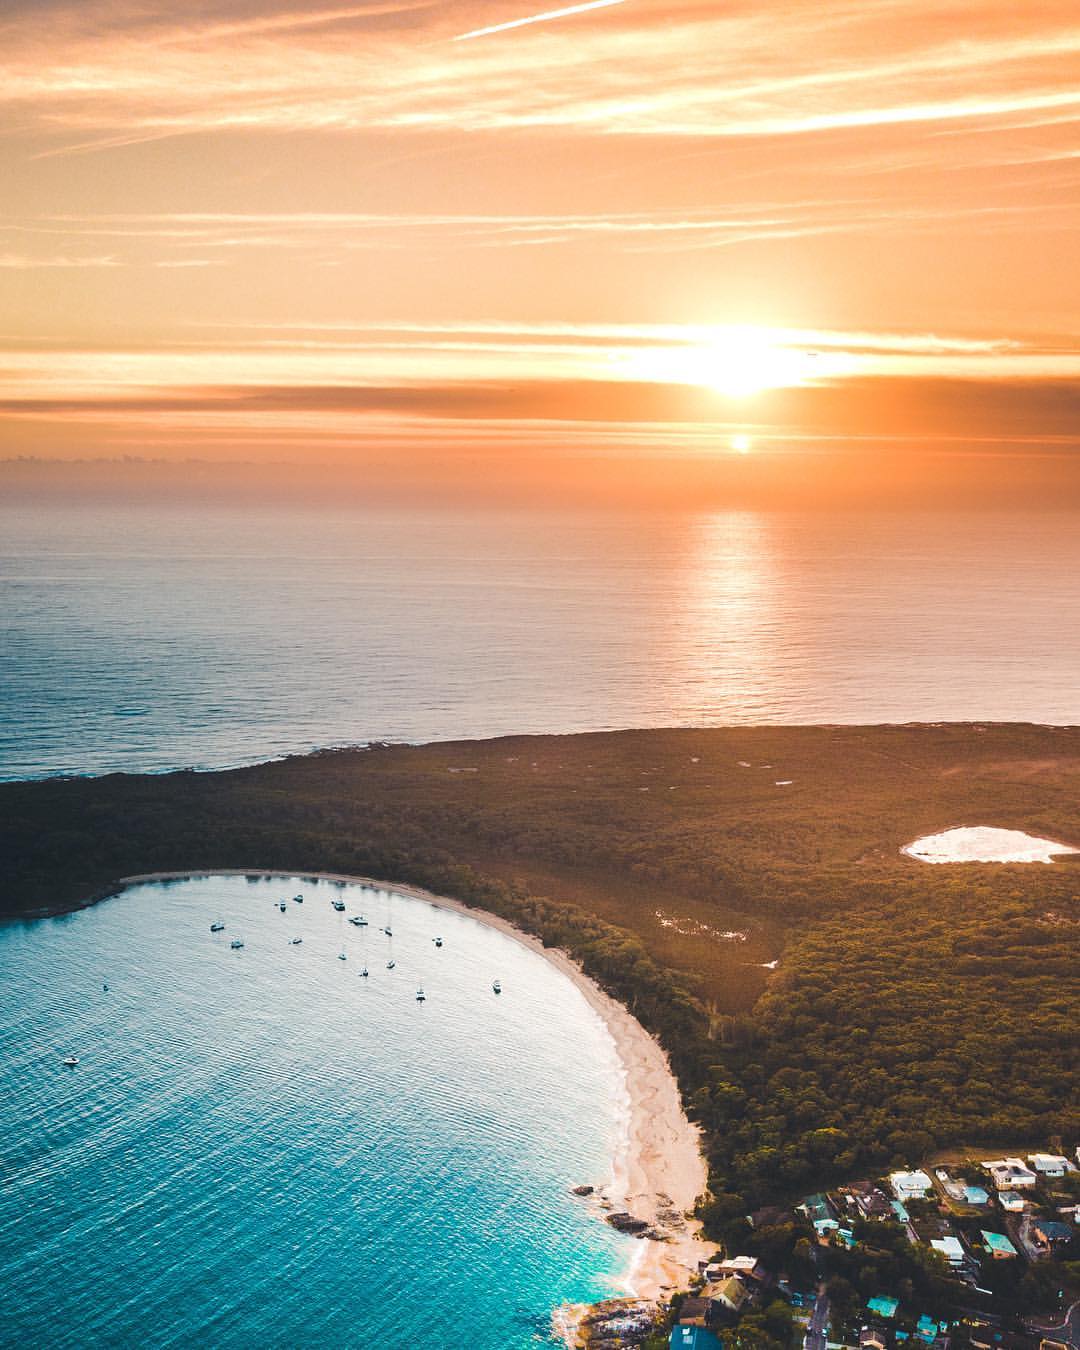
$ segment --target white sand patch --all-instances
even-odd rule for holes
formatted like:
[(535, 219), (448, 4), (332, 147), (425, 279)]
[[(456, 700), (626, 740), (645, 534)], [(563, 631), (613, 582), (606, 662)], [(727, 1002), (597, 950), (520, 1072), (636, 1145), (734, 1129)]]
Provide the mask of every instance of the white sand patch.
[(1069, 846), (1055, 841), (1035, 837), (1018, 830), (980, 826), (953, 828), (931, 836), (924, 837), (903, 848), (901, 852), (928, 863), (988, 862), (1052, 863), (1056, 855), (1078, 852)]

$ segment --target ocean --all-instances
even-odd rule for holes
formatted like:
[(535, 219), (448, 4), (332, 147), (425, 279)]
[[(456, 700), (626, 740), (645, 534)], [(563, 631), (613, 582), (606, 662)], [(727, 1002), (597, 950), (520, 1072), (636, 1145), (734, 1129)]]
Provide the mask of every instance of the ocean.
[(52, 501), (0, 506), (0, 778), (240, 765), (328, 746), (669, 725), (976, 720), (1080, 722), (1080, 528), (1075, 513), (870, 512), (830, 515), (739, 512), (660, 514), (384, 507), (377, 509)]
[[(15, 1347), (281, 1347), (414, 1345), (506, 1350), (549, 1344), (553, 1305), (609, 1295), (635, 1244), (603, 1224), (568, 1188), (608, 1179), (623, 1118), (622, 1074), (610, 1035), (574, 985), (540, 956), (477, 920), (381, 889), (289, 878), (208, 877), (137, 886), (92, 908), (60, 918), (0, 927), (0, 1138), (0, 1345)], [(339, 897), (371, 926), (354, 929), (331, 905)]]

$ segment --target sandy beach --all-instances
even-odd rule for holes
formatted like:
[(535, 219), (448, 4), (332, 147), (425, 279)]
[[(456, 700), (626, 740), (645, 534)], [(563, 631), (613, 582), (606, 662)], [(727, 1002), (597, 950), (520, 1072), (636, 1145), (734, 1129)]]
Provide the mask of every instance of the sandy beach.
[[(597, 1187), (596, 1204), (611, 1210), (627, 1210), (663, 1235), (663, 1240), (637, 1238), (631, 1264), (616, 1291), (637, 1299), (667, 1298), (698, 1273), (698, 1262), (713, 1253), (715, 1246), (700, 1239), (697, 1222), (687, 1216), (706, 1187), (707, 1173), (697, 1129), (686, 1117), (665, 1052), (624, 1006), (604, 992), (565, 952), (547, 946), (501, 917), (415, 886), (338, 873), (304, 873), (296, 875), (381, 888), (469, 916), (536, 952), (572, 981), (608, 1028), (623, 1069), (627, 1107), (625, 1132), (616, 1144), (611, 1178), (581, 1178)], [(210, 875), (277, 876), (284, 874), (264, 869), (222, 869), (205, 872), (162, 872), (121, 878), (117, 887)]]

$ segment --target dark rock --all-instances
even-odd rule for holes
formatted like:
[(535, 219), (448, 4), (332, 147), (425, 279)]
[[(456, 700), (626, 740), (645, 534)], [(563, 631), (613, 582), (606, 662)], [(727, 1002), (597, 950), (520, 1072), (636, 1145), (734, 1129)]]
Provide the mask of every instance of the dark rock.
[(583, 1197), (592, 1195), (594, 1192), (594, 1187), (589, 1185), (579, 1185), (572, 1188), (572, 1194)]
[(637, 1219), (629, 1213), (624, 1211), (610, 1214), (606, 1216), (606, 1221), (620, 1232), (634, 1234), (643, 1234), (650, 1226), (646, 1221)]

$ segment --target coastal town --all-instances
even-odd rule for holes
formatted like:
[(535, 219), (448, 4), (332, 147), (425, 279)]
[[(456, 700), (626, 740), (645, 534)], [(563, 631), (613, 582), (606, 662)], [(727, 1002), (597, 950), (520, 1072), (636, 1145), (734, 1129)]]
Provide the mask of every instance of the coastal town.
[[(731, 1215), (720, 1250), (700, 1263), (687, 1291), (663, 1301), (618, 1298), (596, 1306), (579, 1322), (576, 1344), (602, 1350), (634, 1345), (657, 1350), (966, 1350), (1080, 1350), (1080, 1146), (1067, 1155), (1055, 1139), (1049, 1149), (1016, 1156), (958, 1156), (809, 1194), (791, 1206), (768, 1206), (748, 1215)], [(606, 1215), (609, 1223), (644, 1240), (665, 1241), (665, 1233), (620, 1211)]]

